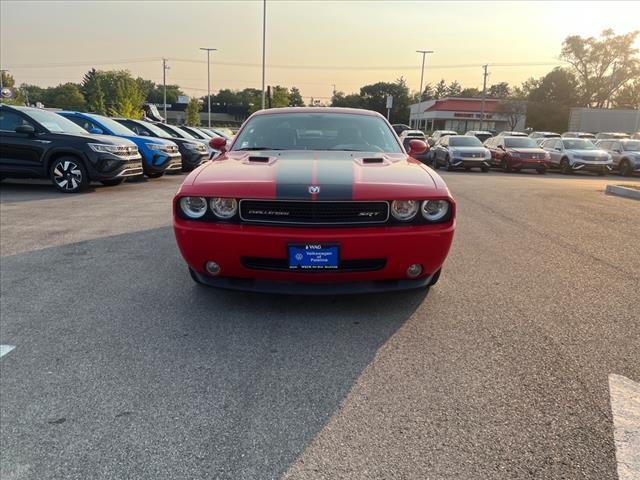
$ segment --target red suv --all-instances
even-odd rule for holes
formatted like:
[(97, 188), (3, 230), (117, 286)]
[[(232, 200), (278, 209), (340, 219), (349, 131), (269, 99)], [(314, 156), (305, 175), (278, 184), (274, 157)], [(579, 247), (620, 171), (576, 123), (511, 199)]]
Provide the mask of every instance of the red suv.
[(543, 149), (532, 139), (527, 137), (503, 136), (497, 136), (487, 140), (484, 145), (490, 150), (492, 159), (491, 161), (493, 166), (502, 168), (504, 172), (518, 172), (524, 169), (533, 169), (542, 174), (546, 173), (549, 154)]

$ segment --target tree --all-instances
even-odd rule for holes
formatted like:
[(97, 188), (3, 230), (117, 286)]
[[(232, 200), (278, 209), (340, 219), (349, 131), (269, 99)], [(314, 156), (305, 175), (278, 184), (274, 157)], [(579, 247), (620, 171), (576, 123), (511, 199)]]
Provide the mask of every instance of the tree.
[(289, 96), (289, 106), (296, 107), (300, 107), (305, 106), (305, 104), (300, 92), (301, 91), (295, 86), (291, 88)]
[(443, 78), (436, 85), (434, 91), (434, 98), (437, 99), (443, 98), (446, 96), (447, 92), (447, 86)]
[(386, 106), (386, 102), (389, 95), (393, 96), (393, 106), (390, 113), (390, 119), (392, 123), (408, 123), (409, 117), (409, 105), (410, 101), (408, 88), (405, 80), (401, 77), (393, 83), (385, 82), (379, 82), (374, 84), (363, 86), (360, 90), (360, 95), (362, 104), (362, 108), (373, 110), (385, 115), (387, 111)]
[(507, 82), (501, 82), (490, 86), (488, 93), (488, 97), (498, 99), (505, 99), (509, 97), (510, 91), (509, 86)]
[(271, 88), (271, 105), (273, 108), (277, 108), (289, 106), (290, 99), (289, 92), (288, 88), (279, 86), (275, 86)]
[(529, 103), (527, 111), (527, 126), (537, 130), (564, 131), (567, 127), (571, 107), (576, 105), (578, 98), (577, 80), (571, 71), (561, 68), (556, 68), (540, 79), (530, 79), (524, 82), (521, 88), (522, 96), (527, 98)]
[(82, 111), (86, 110), (86, 103), (84, 95), (82, 94), (80, 86), (77, 84), (71, 82), (52, 87), (45, 90), (44, 100), (43, 104), (47, 107), (60, 108), (67, 110)]
[(637, 56), (638, 49), (633, 46), (640, 31), (635, 31), (620, 35), (616, 35), (612, 29), (602, 31), (600, 38), (572, 36), (567, 37), (563, 43), (560, 58), (566, 61), (572, 66), (578, 81), (580, 96), (580, 105), (602, 108), (623, 85), (640, 76), (640, 60)]
[(629, 83), (622, 87), (615, 96), (613, 104), (615, 108), (636, 109), (640, 109), (640, 80), (636, 80)]
[(460, 92), (459, 97), (468, 98), (472, 98), (481, 97), (482, 93), (479, 89), (471, 87), (472, 88), (465, 88)]
[(194, 97), (195, 98), (191, 98), (186, 108), (186, 121), (187, 125), (192, 126), (200, 126), (200, 111), (201, 105), (199, 99)]
[(124, 70), (100, 71), (99, 76), (101, 83), (101, 87), (104, 92), (106, 109), (108, 114), (114, 116), (121, 116), (129, 118), (141, 118), (142, 114), (142, 107), (145, 100), (138, 83), (131, 75), (129, 71)]
[[(162, 85), (155, 84), (154, 88), (148, 91), (148, 92), (144, 97), (148, 103), (152, 103), (159, 104), (163, 104), (164, 100), (164, 89)], [(166, 85), (166, 98), (167, 104), (177, 103), (179, 96), (184, 96), (185, 94), (178, 85)]]
[(521, 99), (513, 98), (507, 98), (509, 99), (504, 99), (499, 102), (496, 107), (496, 111), (506, 116), (510, 130), (515, 130), (516, 127), (519, 121), (527, 112), (527, 103)]
[(105, 95), (103, 90), (99, 72), (94, 69), (92, 69), (84, 75), (81, 90), (83, 92), (86, 102), (86, 106), (88, 111), (97, 113), (103, 115), (107, 114), (105, 103)]
[(342, 92), (338, 91), (332, 96), (331, 103), (332, 108), (333, 107), (362, 108), (363, 108), (363, 100), (360, 94), (352, 94), (346, 95)]
[(457, 97), (461, 96), (462, 89), (460, 85), (457, 81), (452, 81), (447, 88), (446, 93), (447, 91), (446, 95), (450, 97)]

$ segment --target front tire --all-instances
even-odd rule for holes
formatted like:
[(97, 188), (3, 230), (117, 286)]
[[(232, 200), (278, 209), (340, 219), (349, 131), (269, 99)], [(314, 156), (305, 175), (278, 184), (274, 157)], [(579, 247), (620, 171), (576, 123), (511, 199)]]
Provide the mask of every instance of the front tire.
[(625, 159), (620, 162), (619, 167), (619, 171), (620, 175), (625, 176), (631, 176), (632, 174), (632, 168), (630, 162)]
[(539, 174), (543, 175), (547, 173), (547, 169), (545, 168), (540, 168), (536, 170), (538, 174)]
[(446, 170), (450, 172), (454, 170), (454, 168), (450, 161), (450, 157), (448, 155), (445, 159), (446, 165)]
[(503, 172), (508, 173), (512, 172), (512, 168), (511, 167), (506, 159), (503, 159), (502, 162), (502, 168)]
[(78, 159), (74, 157), (60, 157), (53, 162), (50, 168), (50, 178), (57, 189), (64, 193), (78, 193), (87, 189), (90, 182), (85, 168), (82, 162)]
[(121, 184), (125, 180), (122, 178), (119, 178), (115, 179), (101, 180), (100, 183), (105, 186), (116, 186)]
[(155, 172), (153, 173), (147, 173), (146, 176), (151, 179), (159, 178), (163, 176), (164, 172)]
[(563, 158), (560, 163), (560, 168), (563, 174), (568, 175), (572, 175), (573, 171), (570, 164), (568, 159), (567, 158)]
[(485, 173), (488, 172), (489, 172), (489, 167), (485, 166), (482, 166), (481, 169), (481, 171)]

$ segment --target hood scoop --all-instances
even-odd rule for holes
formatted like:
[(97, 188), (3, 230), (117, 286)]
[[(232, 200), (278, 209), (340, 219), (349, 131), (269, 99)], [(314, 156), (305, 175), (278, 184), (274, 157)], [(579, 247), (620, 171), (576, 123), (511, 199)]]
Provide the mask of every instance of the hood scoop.
[(362, 165), (386, 165), (390, 163), (386, 156), (381, 156), (379, 157), (371, 157), (355, 158), (354, 161), (359, 164)]
[(256, 165), (269, 165), (275, 162), (277, 158), (273, 157), (265, 156), (249, 155), (242, 160), (242, 163)]

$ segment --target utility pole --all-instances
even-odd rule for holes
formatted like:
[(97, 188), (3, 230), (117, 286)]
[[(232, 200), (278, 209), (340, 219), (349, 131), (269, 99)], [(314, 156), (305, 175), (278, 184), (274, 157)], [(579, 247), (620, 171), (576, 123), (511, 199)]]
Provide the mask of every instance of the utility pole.
[[(421, 113), (422, 100), (423, 96), (423, 86), (424, 72), (425, 60), (426, 54), (430, 53), (434, 53), (434, 51), (428, 50), (416, 50), (416, 53), (421, 53), (422, 55), (421, 79), (420, 82), (419, 103), (417, 115)], [(421, 121), (418, 117), (418, 129), (420, 129)], [(426, 122), (425, 127), (426, 129)]]
[(166, 73), (169, 68), (166, 63), (168, 59), (164, 58), (162, 59), (163, 63), (163, 105), (164, 123), (167, 123), (167, 106), (166, 101), (167, 103), (166, 96)]
[(335, 98), (336, 92), (336, 84), (332, 84), (333, 87), (332, 94)]
[(208, 127), (211, 128), (211, 95), (210, 72), (210, 52), (218, 50), (215, 48), (201, 48), (199, 49), (207, 52), (207, 82), (208, 90), (207, 88), (208, 94), (207, 98), (208, 100)]
[(265, 51), (266, 31), (266, 0), (263, 0), (263, 24), (262, 61), (262, 85), (261, 108), (265, 110), (265, 55), (266, 49)]
[(479, 130), (483, 130), (484, 119), (485, 115), (485, 106), (486, 90), (486, 86), (488, 74), (487, 70), (488, 68), (488, 64), (486, 64), (482, 66), (482, 67), (484, 71), (483, 76), (483, 88), (482, 92), (481, 111), (480, 127)]

